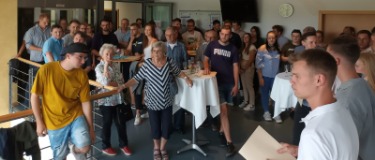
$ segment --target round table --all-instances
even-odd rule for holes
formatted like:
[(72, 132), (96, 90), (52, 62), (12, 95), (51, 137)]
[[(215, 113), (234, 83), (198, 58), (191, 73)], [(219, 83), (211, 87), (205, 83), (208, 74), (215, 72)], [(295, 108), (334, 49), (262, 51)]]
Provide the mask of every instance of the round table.
[(274, 81), (270, 97), (275, 101), (274, 112), (274, 117), (277, 117), (280, 113), (284, 111), (288, 108), (294, 108), (296, 104), (298, 101), (297, 97), (295, 96), (293, 90), (291, 86), (290, 80), (292, 76), (292, 72), (283, 72), (278, 74), (277, 74)]
[[(211, 72), (210, 75), (194, 74), (189, 74), (190, 71), (185, 70), (182, 72), (185, 72), (193, 82), (193, 86), (189, 87), (186, 82), (184, 78), (177, 78), (178, 93), (175, 97), (173, 113), (181, 108), (186, 110), (192, 113), (192, 140), (187, 140), (183, 139), (183, 141), (187, 143), (187, 145), (181, 149), (177, 151), (178, 154), (187, 150), (194, 149), (206, 156), (206, 154), (199, 146), (196, 142), (195, 134), (195, 130), (202, 124), (207, 117), (207, 113), (206, 106), (210, 106), (210, 113), (212, 117), (216, 117), (220, 112), (220, 106), (219, 99), (217, 82), (216, 77), (216, 72)], [(201, 145), (208, 144), (206, 143), (201, 143)]]

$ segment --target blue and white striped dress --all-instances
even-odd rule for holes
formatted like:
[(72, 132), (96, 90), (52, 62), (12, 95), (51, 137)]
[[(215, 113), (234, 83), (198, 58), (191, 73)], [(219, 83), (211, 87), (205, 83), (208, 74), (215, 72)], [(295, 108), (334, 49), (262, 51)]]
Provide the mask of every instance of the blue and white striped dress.
[(137, 81), (145, 80), (145, 94), (145, 102), (148, 109), (156, 111), (165, 109), (168, 107), (172, 106), (173, 100), (174, 95), (171, 95), (170, 91), (169, 84), (173, 79), (172, 75), (175, 77), (179, 75), (181, 71), (176, 64), (172, 59), (168, 58), (166, 64), (159, 69), (153, 64), (151, 58), (148, 58), (144, 63), (144, 64), (139, 71), (133, 78)]

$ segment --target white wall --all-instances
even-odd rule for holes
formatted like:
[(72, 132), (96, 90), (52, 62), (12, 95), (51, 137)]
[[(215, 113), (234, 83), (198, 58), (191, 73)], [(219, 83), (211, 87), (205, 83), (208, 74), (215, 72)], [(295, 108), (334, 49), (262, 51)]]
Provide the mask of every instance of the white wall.
[[(262, 36), (264, 37), (267, 31), (271, 30), (271, 27), (275, 24), (279, 24), (285, 27), (285, 36), (289, 37), (289, 34), (294, 29), (302, 29), (306, 26), (312, 26), (318, 29), (318, 22), (319, 10), (375, 10), (375, 0), (258, 0), (258, 13), (260, 21), (259, 23), (246, 23), (242, 25), (245, 31), (249, 32), (251, 26), (256, 25), (260, 27), (262, 32)], [(176, 0), (155, 0), (155, 2), (174, 2), (174, 12), (173, 17), (177, 17), (179, 10), (220, 10), (220, 0), (190, 0), (186, 1)], [(288, 18), (284, 18), (278, 15), (278, 6), (284, 3), (291, 3), (294, 7), (294, 14)], [(343, 28), (339, 28), (340, 30)]]
[[(130, 24), (136, 21), (137, 18), (142, 18), (142, 4), (140, 3), (130, 3), (120, 2), (116, 2), (116, 9), (119, 10), (119, 17), (118, 21), (120, 26), (120, 23), (121, 19), (126, 18), (128, 18), (130, 23)], [(104, 9), (107, 10), (111, 10), (112, 8), (112, 2), (110, 1), (105, 1), (104, 4)], [(117, 27), (119, 27), (118, 25)]]

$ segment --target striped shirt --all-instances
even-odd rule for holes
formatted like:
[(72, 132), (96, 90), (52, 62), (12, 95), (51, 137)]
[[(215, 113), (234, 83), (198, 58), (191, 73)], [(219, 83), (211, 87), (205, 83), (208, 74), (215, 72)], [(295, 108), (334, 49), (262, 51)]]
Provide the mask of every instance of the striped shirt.
[(157, 68), (152, 62), (151, 57), (144, 62), (144, 65), (140, 69), (140, 70), (133, 78), (137, 81), (145, 80), (145, 86), (148, 90), (145, 90), (145, 102), (148, 109), (157, 111), (166, 109), (170, 106), (172, 106), (173, 100), (174, 95), (171, 95), (170, 90), (170, 82), (172, 82), (174, 77), (172, 76), (178, 76), (181, 71), (176, 64), (172, 59), (168, 58), (166, 64), (160, 68)]

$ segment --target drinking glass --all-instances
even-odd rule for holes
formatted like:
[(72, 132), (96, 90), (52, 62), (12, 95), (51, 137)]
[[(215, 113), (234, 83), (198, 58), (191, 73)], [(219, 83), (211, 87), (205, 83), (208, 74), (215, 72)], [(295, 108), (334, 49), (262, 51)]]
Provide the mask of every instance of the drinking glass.
[(289, 72), (288, 69), (288, 65), (284, 65), (285, 72), (288, 73)]

